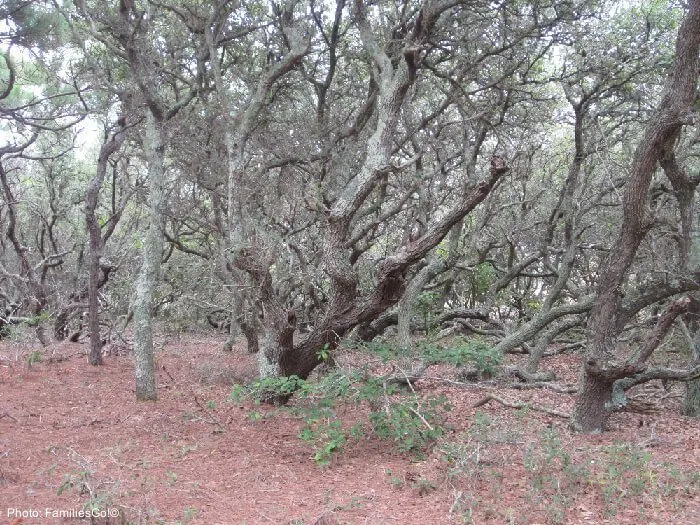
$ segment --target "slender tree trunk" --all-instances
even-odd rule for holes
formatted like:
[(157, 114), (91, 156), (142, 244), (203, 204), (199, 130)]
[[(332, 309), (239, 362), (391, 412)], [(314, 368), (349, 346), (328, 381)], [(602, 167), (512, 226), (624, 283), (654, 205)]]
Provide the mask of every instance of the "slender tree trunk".
[[(558, 217), (563, 217), (563, 233), (566, 244), (566, 250), (557, 268), (558, 277), (554, 284), (548, 292), (541, 308), (530, 322), (520, 327), (516, 334), (521, 331), (527, 332), (529, 327), (539, 326), (540, 331), (557, 318), (551, 316), (551, 312), (567, 285), (577, 257), (578, 250), (575, 233), (576, 211), (574, 200), (585, 157), (584, 130), (584, 121), (586, 117), (588, 100), (575, 101), (567, 95), (575, 114), (573, 160), (569, 169), (566, 181), (559, 196), (559, 200), (550, 217), (546, 239), (544, 243), (543, 252), (547, 250), (547, 246), (552, 240), (559, 221)], [(535, 344), (525, 367), (521, 372), (522, 376), (540, 380), (548, 375), (539, 377), (535, 375), (538, 369), (542, 357), (549, 343), (560, 333), (556, 326), (544, 332), (537, 334)], [(517, 341), (518, 337), (512, 334), (498, 345), (500, 350), (504, 352), (513, 348), (503, 343), (509, 340)], [(558, 326), (563, 326), (567, 323), (562, 323)]]
[(164, 196), (164, 146), (161, 125), (149, 111), (144, 148), (148, 166), (149, 190), (149, 213), (148, 230), (143, 245), (143, 256), (142, 265), (136, 283), (134, 306), (134, 343), (136, 386), (136, 396), (138, 400), (157, 400), (151, 313), (153, 290), (157, 283), (162, 253), (163, 231), (163, 213), (162, 208)]
[(257, 309), (250, 306), (248, 299), (241, 303), (246, 312), (240, 312), (238, 323), (247, 343), (247, 349), (250, 354), (257, 354), (259, 351), (259, 341), (257, 315)]
[[(693, 205), (695, 186), (691, 189), (687, 184), (687, 177), (678, 169), (674, 158), (666, 157), (665, 169), (674, 185), (674, 190), (681, 209), (682, 241), (688, 248), (688, 256), (685, 262), (697, 278), (700, 267), (700, 232), (692, 230)], [(691, 296), (691, 302), (688, 314), (688, 328), (692, 338), (689, 343), (690, 359), (691, 364), (696, 366), (700, 365), (700, 301), (697, 294)], [(682, 409), (683, 414), (690, 417), (700, 418), (700, 379), (694, 379), (686, 382), (684, 399)]]
[(421, 294), (425, 286), (439, 271), (443, 269), (444, 263), (438, 259), (433, 259), (414, 276), (406, 287), (405, 291), (397, 305), (397, 341), (402, 353), (402, 357), (400, 365), (407, 374), (412, 375), (414, 354), (413, 340), (411, 326), (411, 319), (414, 308), (418, 302)]
[[(101, 348), (102, 347), (99, 323), (99, 301), (98, 297), (99, 267), (102, 254), (102, 245), (99, 224), (95, 215), (95, 209), (100, 188), (102, 183), (98, 175), (91, 183), (86, 200), (86, 220), (89, 236), (89, 244), (90, 248), (88, 266), (88, 327), (90, 335), (90, 350), (88, 360), (91, 365), (99, 365), (103, 364)], [(94, 191), (94, 202), (92, 195)]]
[(98, 293), (100, 282), (100, 262), (104, 243), (102, 237), (101, 229), (95, 212), (97, 207), (100, 191), (106, 175), (109, 157), (120, 148), (124, 140), (124, 133), (122, 128), (106, 140), (101, 147), (98, 161), (96, 174), (89, 184), (86, 194), (85, 212), (86, 226), (88, 231), (90, 247), (88, 265), (89, 274), (88, 281), (88, 327), (90, 334), (90, 343), (89, 364), (94, 365), (101, 365), (103, 361), (101, 349), (102, 345), (99, 322), (99, 304)]
[(596, 297), (589, 323), (589, 346), (582, 371), (581, 384), (572, 416), (572, 429), (593, 434), (603, 430), (611, 409), (612, 388), (615, 381), (641, 371), (639, 364), (623, 363), (617, 353), (617, 338), (624, 328), (626, 319), (620, 307), (624, 281), (641, 242), (650, 226), (646, 217), (646, 202), (648, 190), (659, 161), (668, 157), (668, 152), (672, 151), (682, 127), (686, 122), (696, 100), (700, 43), (700, 0), (690, 0), (687, 13), (678, 33), (675, 64), (663, 98), (655, 116), (648, 125), (645, 134), (635, 152), (623, 198), (623, 217), (621, 227), (613, 250), (601, 266)]
[[(151, 319), (153, 289), (156, 285), (161, 262), (164, 233), (163, 218), (164, 186), (165, 182), (163, 126), (194, 99), (201, 87), (195, 79), (184, 89), (179, 90), (175, 100), (165, 94), (170, 88), (163, 89), (163, 72), (159, 61), (153, 60), (161, 51), (155, 47), (156, 37), (151, 27), (157, 7), (154, 3), (141, 4), (133, 1), (119, 1), (118, 17), (109, 29), (124, 50), (124, 55), (129, 67), (133, 86), (139, 93), (145, 103), (147, 122), (144, 140), (144, 153), (148, 169), (149, 190), (148, 230), (144, 240), (142, 265), (136, 279), (133, 309), (136, 394), (138, 400), (157, 400), (153, 348), (153, 339)], [(83, 16), (92, 21), (92, 17), (82, 4), (77, 6)], [(197, 57), (202, 57), (207, 45), (200, 42)], [(197, 66), (202, 66), (200, 58), (196, 58)]]

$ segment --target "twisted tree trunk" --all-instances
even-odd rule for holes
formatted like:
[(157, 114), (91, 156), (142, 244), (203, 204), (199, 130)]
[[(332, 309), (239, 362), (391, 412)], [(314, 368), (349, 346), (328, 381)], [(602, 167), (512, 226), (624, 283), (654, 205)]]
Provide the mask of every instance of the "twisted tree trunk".
[(617, 338), (623, 329), (626, 319), (621, 307), (624, 281), (641, 242), (650, 227), (646, 215), (646, 199), (652, 178), (660, 161), (668, 156), (673, 149), (682, 127), (687, 122), (696, 100), (700, 44), (700, 0), (690, 0), (687, 12), (677, 37), (675, 64), (664, 95), (655, 116), (649, 123), (642, 139), (635, 152), (623, 199), (623, 221), (613, 249), (601, 266), (598, 285), (589, 323), (589, 346), (584, 362), (580, 387), (572, 417), (572, 428), (584, 432), (602, 432), (612, 407), (610, 402), (613, 385), (616, 380), (642, 372), (645, 365), (621, 360), (616, 347)]

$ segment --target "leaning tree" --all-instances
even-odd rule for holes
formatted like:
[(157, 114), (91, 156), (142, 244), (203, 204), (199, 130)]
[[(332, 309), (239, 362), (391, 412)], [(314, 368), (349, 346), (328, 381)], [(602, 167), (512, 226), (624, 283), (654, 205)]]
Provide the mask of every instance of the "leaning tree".
[[(623, 378), (636, 377), (645, 380), (654, 378), (677, 379), (689, 379), (700, 374), (700, 367), (696, 366), (691, 370), (648, 369), (646, 362), (655, 345), (644, 345), (630, 356), (623, 356), (617, 344), (618, 337), (631, 318), (631, 310), (625, 307), (626, 281), (641, 243), (654, 225), (654, 219), (649, 210), (649, 191), (656, 169), (661, 166), (676, 192), (682, 210), (685, 199), (691, 198), (697, 180), (691, 179), (676, 159), (675, 147), (697, 104), (698, 69), (700, 65), (700, 1), (691, 0), (677, 37), (675, 61), (667, 83), (665, 92), (654, 115), (650, 120), (633, 156), (624, 190), (622, 222), (609, 256), (601, 263), (594, 304), (590, 315), (588, 345), (584, 361), (581, 383), (572, 418), (573, 427), (584, 432), (601, 432), (613, 406), (611, 400), (614, 384)], [(672, 320), (678, 313), (680, 304), (671, 304), (665, 317)], [(666, 327), (660, 322), (658, 328), (660, 337)], [(681, 249), (689, 249), (686, 241), (681, 243)], [(689, 240), (689, 231), (682, 234)]]

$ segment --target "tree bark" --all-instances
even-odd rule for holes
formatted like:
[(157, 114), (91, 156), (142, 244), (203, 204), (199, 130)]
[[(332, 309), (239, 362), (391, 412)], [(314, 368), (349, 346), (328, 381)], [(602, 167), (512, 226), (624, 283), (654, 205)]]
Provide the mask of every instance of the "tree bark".
[(141, 269), (137, 278), (133, 310), (134, 314), (134, 344), (136, 387), (136, 396), (138, 400), (157, 400), (155, 374), (151, 312), (153, 289), (157, 282), (162, 254), (163, 232), (163, 212), (165, 172), (164, 167), (164, 147), (162, 133), (162, 123), (158, 122), (150, 110), (147, 116), (147, 129), (144, 144), (144, 149), (148, 167), (149, 190), (148, 209), (148, 230), (143, 243), (143, 256)]
[(691, 0), (677, 38), (675, 64), (664, 95), (655, 116), (649, 123), (642, 139), (635, 152), (623, 198), (623, 220), (613, 249), (601, 266), (595, 301), (589, 322), (589, 346), (582, 373), (581, 384), (572, 416), (572, 428), (582, 432), (591, 433), (602, 432), (611, 409), (610, 402), (614, 380), (640, 372), (639, 365), (631, 366), (619, 362), (616, 345), (618, 337), (624, 326), (620, 321), (624, 280), (636, 254), (637, 250), (649, 227), (646, 215), (646, 199), (651, 180), (659, 162), (671, 152), (682, 128), (687, 121), (696, 99), (700, 42), (700, 0)]

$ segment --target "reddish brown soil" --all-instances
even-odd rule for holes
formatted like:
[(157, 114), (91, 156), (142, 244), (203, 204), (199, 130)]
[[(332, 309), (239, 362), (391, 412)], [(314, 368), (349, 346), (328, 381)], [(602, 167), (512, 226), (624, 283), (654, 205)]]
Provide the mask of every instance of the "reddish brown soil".
[[(521, 401), (569, 412), (573, 397), (548, 390), (515, 390), (492, 384), (465, 387), (430, 378), (416, 384), (420, 394), (445, 394), (454, 406), (449, 422), (452, 428), (422, 461), (393, 450), (391, 444), (370, 435), (352, 444), (327, 469), (315, 465), (311, 448), (297, 437), (303, 422), (288, 412), (230, 401), (231, 383), (250, 380), (255, 374), (255, 360), (238, 347), (231, 353), (221, 352), (221, 341), (206, 337), (168, 340), (157, 354), (159, 401), (150, 403), (135, 402), (132, 356), (107, 356), (105, 366), (91, 367), (84, 358), (85, 345), (67, 344), (43, 350), (30, 344), (0, 343), (0, 523), (87, 523), (88, 519), (45, 517), (46, 508), (75, 513), (93, 498), (95, 509), (120, 509), (123, 523), (260, 524), (304, 524), (577, 523), (682, 524), (700, 523), (700, 434), (698, 421), (679, 416), (679, 399), (660, 389), (646, 391), (662, 410), (654, 414), (623, 413), (613, 416), (611, 432), (598, 436), (571, 435), (566, 428), (566, 420), (536, 411), (518, 411), (493, 402), (473, 408), (489, 392), (513, 402)], [(560, 383), (574, 383), (578, 366), (577, 357), (561, 356), (545, 361), (543, 368), (556, 370)], [(338, 409), (344, 419), (363, 418), (362, 409), (349, 406)], [(429, 368), (427, 376), (448, 378), (449, 368)], [(19, 511), (40, 513), (40, 517), (16, 520)], [(43, 352), (40, 363), (28, 364), (33, 351)], [(452, 462), (445, 461), (444, 448), (453, 443)], [(96, 519), (94, 523), (121, 523)]]

